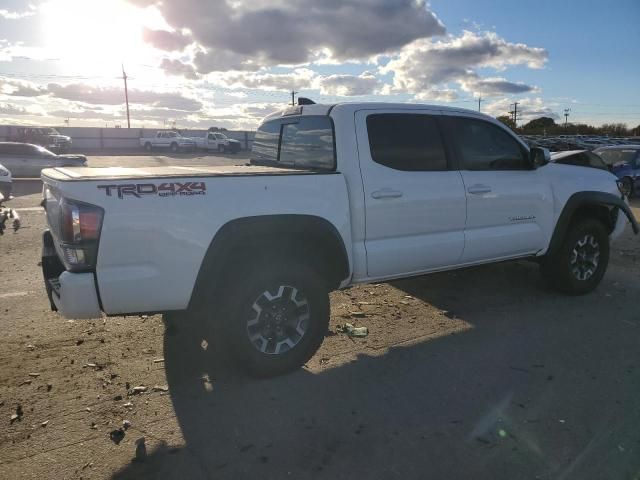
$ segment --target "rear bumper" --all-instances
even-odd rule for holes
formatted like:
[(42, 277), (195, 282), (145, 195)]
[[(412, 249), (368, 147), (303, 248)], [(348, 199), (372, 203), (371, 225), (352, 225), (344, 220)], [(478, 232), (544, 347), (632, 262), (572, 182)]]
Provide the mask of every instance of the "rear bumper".
[(73, 273), (65, 270), (55, 250), (52, 234), (48, 230), (43, 233), (42, 266), (45, 288), (53, 311), (57, 311), (66, 318), (73, 319), (101, 318), (102, 314), (93, 273)]

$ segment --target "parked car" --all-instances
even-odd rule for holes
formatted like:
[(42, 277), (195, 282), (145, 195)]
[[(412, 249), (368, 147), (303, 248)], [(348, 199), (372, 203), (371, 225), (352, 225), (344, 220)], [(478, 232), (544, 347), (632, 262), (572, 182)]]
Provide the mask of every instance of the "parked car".
[(228, 153), (238, 153), (241, 149), (241, 143), (237, 140), (228, 138), (225, 134), (218, 132), (207, 132), (204, 137), (192, 137), (192, 140), (195, 142), (198, 149), (209, 151), (213, 150)]
[(196, 142), (190, 138), (184, 137), (177, 132), (173, 131), (158, 131), (154, 137), (146, 137), (140, 138), (140, 145), (144, 147), (146, 151), (151, 151), (155, 148), (169, 148), (173, 153), (183, 150), (191, 151), (196, 149)]
[(610, 168), (610, 169), (622, 182), (624, 194), (630, 198), (637, 192), (640, 185), (640, 145), (617, 145), (613, 146), (604, 147), (594, 150), (594, 153), (598, 154)]
[(17, 134), (12, 137), (13, 141), (38, 145), (56, 153), (64, 153), (68, 152), (72, 144), (70, 136), (62, 135), (54, 128), (48, 127), (17, 127)]
[(559, 164), (572, 165), (609, 170), (607, 166), (599, 155), (596, 154), (587, 150), (569, 150), (571, 151), (555, 152), (551, 153), (551, 161)]
[(470, 110), (415, 104), (348, 103), (333, 105), (303, 105), (272, 114), (257, 128), (250, 165), (225, 166), (133, 168), (105, 171), (93, 168), (49, 169), (42, 172), (48, 229), (43, 236), (43, 274), (52, 307), (68, 318), (190, 310), (195, 320), (210, 324), (245, 368), (258, 376), (273, 376), (302, 366), (320, 346), (329, 326), (329, 291), (360, 283), (377, 282), (506, 260), (528, 258), (539, 262), (544, 278), (556, 289), (573, 294), (585, 294), (598, 286), (607, 268), (610, 242), (622, 233), (628, 220), (637, 234), (638, 225), (611, 172), (549, 162), (548, 150), (527, 147), (510, 129), (491, 117)]
[(11, 173), (7, 168), (0, 164), (0, 194), (3, 200), (10, 200), (11, 196), (12, 188), (12, 177)]
[(0, 161), (11, 173), (13, 177), (35, 177), (40, 176), (41, 170), (45, 168), (55, 167), (86, 166), (86, 156), (82, 155), (58, 155), (38, 145), (14, 142), (0, 142)]

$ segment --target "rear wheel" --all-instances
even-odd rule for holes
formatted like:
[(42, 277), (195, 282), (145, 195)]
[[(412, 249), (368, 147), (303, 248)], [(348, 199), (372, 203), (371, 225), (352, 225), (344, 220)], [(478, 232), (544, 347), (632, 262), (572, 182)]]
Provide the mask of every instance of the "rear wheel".
[(609, 259), (609, 238), (606, 228), (600, 221), (593, 219), (583, 219), (573, 223), (566, 235), (564, 240), (557, 252), (545, 259), (541, 266), (543, 275), (549, 284), (557, 290), (571, 294), (584, 294), (590, 292), (598, 286), (606, 271)]
[(634, 186), (633, 181), (632, 179), (628, 177), (624, 177), (621, 182), (622, 184), (622, 193), (626, 196), (624, 197), (631, 198), (634, 194)]
[(271, 377), (297, 369), (306, 363), (318, 349), (328, 328), (329, 316), (329, 302), (327, 286), (321, 276), (309, 266), (292, 261), (284, 260), (264, 262), (247, 262), (239, 269), (224, 296), (223, 332), (231, 347), (231, 353), (245, 370), (256, 377)]

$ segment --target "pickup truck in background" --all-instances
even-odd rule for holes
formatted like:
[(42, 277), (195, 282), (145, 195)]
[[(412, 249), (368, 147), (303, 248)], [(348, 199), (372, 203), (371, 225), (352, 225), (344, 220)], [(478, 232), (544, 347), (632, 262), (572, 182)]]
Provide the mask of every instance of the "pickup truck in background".
[(228, 138), (225, 134), (218, 132), (208, 132), (202, 137), (192, 137), (196, 144), (197, 149), (209, 151), (217, 151), (223, 153), (238, 153), (241, 149), (241, 143), (237, 140)]
[(144, 147), (146, 151), (151, 151), (155, 149), (169, 148), (171, 152), (175, 153), (179, 151), (193, 151), (196, 147), (196, 143), (193, 139), (185, 137), (174, 131), (158, 131), (154, 137), (143, 137), (139, 139), (140, 145)]
[(43, 170), (44, 201), (49, 229), (43, 235), (43, 272), (52, 307), (68, 318), (91, 318), (101, 316), (189, 310), (202, 321), (212, 324), (248, 372), (261, 376), (277, 375), (302, 366), (318, 348), (328, 330), (330, 291), (359, 283), (377, 282), (499, 261), (528, 258), (538, 262), (545, 279), (556, 289), (572, 294), (584, 294), (596, 288), (606, 272), (610, 242), (621, 234), (628, 220), (637, 234), (637, 223), (612, 173), (599, 169), (550, 163), (548, 150), (529, 147), (510, 130), (489, 116), (463, 109), (414, 104), (346, 103), (334, 105), (305, 104), (268, 116), (257, 130), (250, 165), (217, 167), (73, 168)]
[(41, 146), (55, 153), (64, 153), (68, 152), (72, 145), (72, 141), (70, 137), (65, 135), (61, 135), (56, 129), (49, 127), (19, 127), (16, 134), (10, 138), (11, 141), (32, 144)]

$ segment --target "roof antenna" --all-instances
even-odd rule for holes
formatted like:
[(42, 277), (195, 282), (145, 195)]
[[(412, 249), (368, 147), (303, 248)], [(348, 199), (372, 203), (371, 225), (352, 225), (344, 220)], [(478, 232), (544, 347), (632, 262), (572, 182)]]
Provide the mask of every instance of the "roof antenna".
[(316, 103), (312, 100), (308, 98), (304, 97), (298, 97), (298, 105), (312, 105)]

